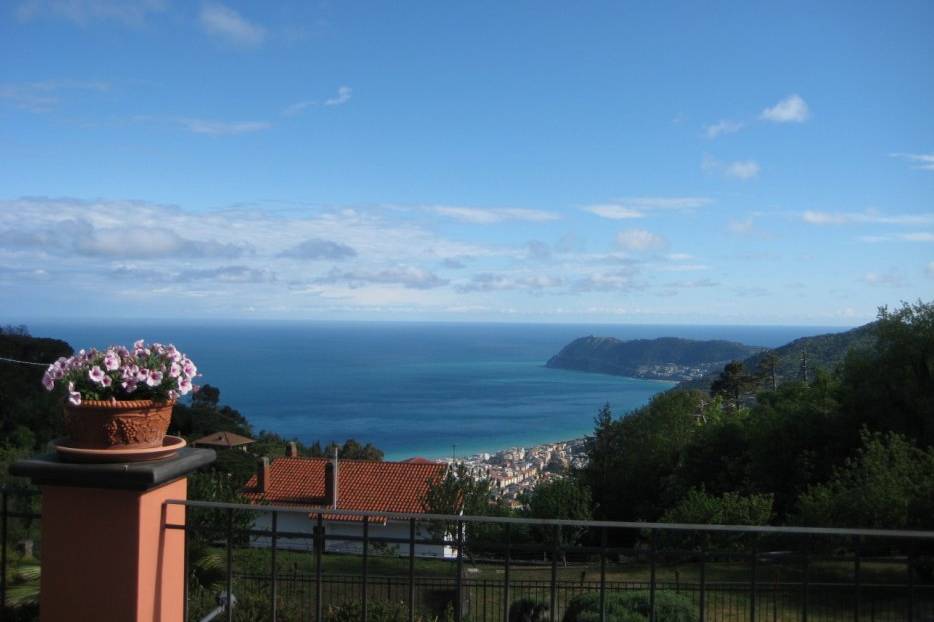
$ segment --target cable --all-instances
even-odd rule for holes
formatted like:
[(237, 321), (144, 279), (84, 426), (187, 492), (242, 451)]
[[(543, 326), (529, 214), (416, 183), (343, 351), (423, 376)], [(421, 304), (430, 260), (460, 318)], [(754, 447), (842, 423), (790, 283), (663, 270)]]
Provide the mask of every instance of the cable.
[(0, 357), (0, 361), (30, 365), (48, 367), (52, 363), (40, 363), (27, 361), (23, 361), (4, 357)]

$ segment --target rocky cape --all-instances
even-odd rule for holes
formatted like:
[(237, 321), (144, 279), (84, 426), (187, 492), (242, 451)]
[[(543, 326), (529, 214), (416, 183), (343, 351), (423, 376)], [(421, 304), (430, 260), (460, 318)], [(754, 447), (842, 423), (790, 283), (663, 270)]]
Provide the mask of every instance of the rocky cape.
[(761, 352), (765, 348), (722, 340), (694, 340), (670, 337), (647, 340), (622, 341), (611, 337), (588, 336), (576, 339), (567, 345), (546, 363), (546, 367), (608, 374), (648, 379), (658, 379), (674, 381), (688, 381), (703, 378), (733, 360), (744, 360)]

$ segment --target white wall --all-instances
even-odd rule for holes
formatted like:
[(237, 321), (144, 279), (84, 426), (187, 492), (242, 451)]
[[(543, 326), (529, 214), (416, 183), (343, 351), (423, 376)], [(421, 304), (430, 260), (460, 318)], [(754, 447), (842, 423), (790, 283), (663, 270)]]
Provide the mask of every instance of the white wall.
[[(313, 551), (311, 535), (316, 521), (303, 512), (278, 512), (277, 533), (290, 532), (308, 534), (309, 537), (299, 539), (286, 538), (281, 536), (277, 537), (277, 548)], [(368, 535), (372, 538), (409, 538), (410, 527), (408, 521), (390, 521), (385, 525), (370, 523)], [(326, 536), (363, 536), (363, 522), (335, 521), (323, 521)], [(426, 558), (456, 558), (456, 551), (453, 547), (431, 544), (415, 544), (415, 556)], [(325, 552), (362, 554), (362, 542), (356, 541), (326, 540)], [(272, 512), (260, 512), (254, 522), (253, 529), (270, 531), (272, 527)], [(389, 553), (404, 557), (409, 555), (409, 543), (400, 544), (387, 543)], [(257, 536), (250, 541), (253, 547), (267, 548), (271, 546), (271, 537)], [(431, 534), (422, 526), (416, 526), (416, 540), (431, 539)], [(369, 554), (375, 554), (372, 543)]]

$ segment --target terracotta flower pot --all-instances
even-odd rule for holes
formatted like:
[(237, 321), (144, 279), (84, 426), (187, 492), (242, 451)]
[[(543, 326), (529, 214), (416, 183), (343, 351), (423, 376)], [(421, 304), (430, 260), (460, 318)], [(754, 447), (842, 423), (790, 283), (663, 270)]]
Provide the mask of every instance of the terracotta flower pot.
[(92, 449), (143, 449), (160, 447), (169, 425), (174, 401), (158, 403), (149, 400), (131, 401), (99, 401), (87, 400), (76, 406), (66, 402), (64, 409), (65, 428), (69, 438), (68, 445), (75, 448)]

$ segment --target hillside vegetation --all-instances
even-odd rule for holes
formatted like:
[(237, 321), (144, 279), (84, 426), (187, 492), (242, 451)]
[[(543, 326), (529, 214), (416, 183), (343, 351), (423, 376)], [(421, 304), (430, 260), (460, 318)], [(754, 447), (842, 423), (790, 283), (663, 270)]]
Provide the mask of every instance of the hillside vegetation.
[(576, 339), (567, 345), (546, 363), (546, 367), (646, 378), (679, 379), (697, 377), (720, 367), (726, 362), (736, 359), (744, 359), (764, 349), (724, 340), (693, 340), (671, 337), (623, 341), (610, 337), (589, 336)]

